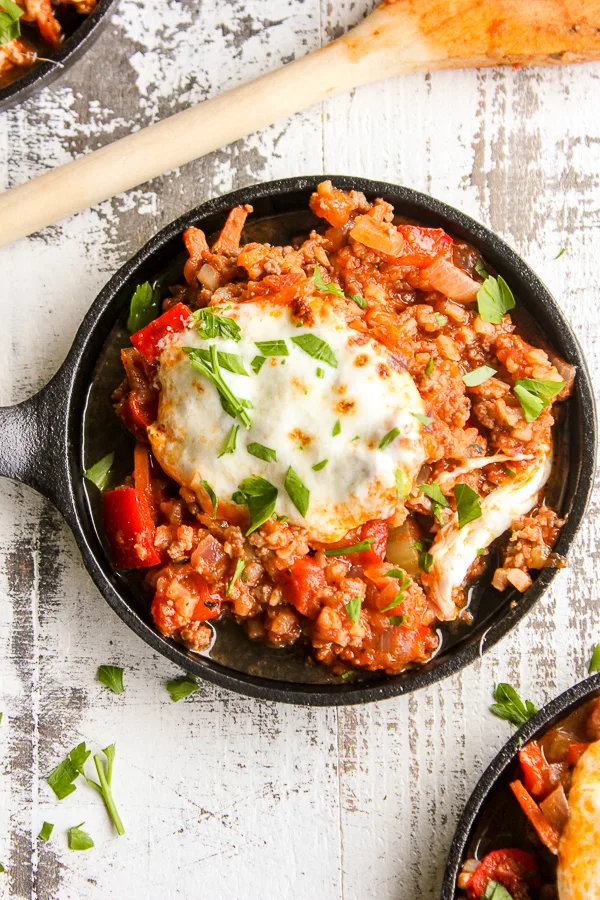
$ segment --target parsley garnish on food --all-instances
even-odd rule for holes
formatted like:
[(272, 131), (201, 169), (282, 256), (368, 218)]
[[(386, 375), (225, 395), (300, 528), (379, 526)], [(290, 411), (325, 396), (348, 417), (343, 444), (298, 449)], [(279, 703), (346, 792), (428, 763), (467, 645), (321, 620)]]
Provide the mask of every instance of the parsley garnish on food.
[[(386, 573), (386, 577), (393, 577), (401, 579), (398, 591), (392, 601), (380, 610), (380, 612), (386, 612), (400, 605), (404, 600), (404, 592), (410, 583), (409, 579), (406, 577), (406, 573), (399, 569), (393, 569)], [(396, 572), (400, 574), (392, 576), (390, 572)]]
[(153, 288), (149, 281), (137, 286), (137, 287), (131, 299), (129, 316), (127, 322), (127, 328), (131, 335), (143, 328), (156, 318), (160, 312), (160, 292), (157, 288)]
[(193, 317), (197, 324), (197, 331), (203, 339), (212, 339), (220, 337), (233, 340), (238, 343), (241, 339), (241, 329), (238, 323), (234, 319), (224, 316), (219, 315), (216, 307), (208, 307), (193, 312)]
[(400, 429), (396, 427), (388, 432), (381, 440), (378, 446), (378, 449), (382, 450), (386, 448), (390, 444), (391, 444), (400, 433)]
[(484, 555), (486, 551), (486, 547), (482, 547), (478, 549), (476, 555), (478, 557), (480, 557)]
[(565, 381), (555, 381), (526, 378), (516, 380), (513, 390), (523, 410), (524, 416), (527, 422), (533, 422), (550, 403), (553, 398), (565, 387)]
[(479, 258), (475, 265), (475, 269), (478, 274), (485, 280), (489, 277), (489, 273), (486, 268), (481, 258)]
[(250, 364), (255, 374), (258, 374), (262, 368), (262, 367), (266, 361), (266, 357), (258, 355), (252, 359)]
[(241, 557), (236, 560), (236, 564), (234, 572), (230, 580), (229, 579), (225, 593), (226, 598), (230, 595), (232, 589), (238, 579), (244, 570), (246, 566), (246, 561)]
[(423, 424), (426, 428), (427, 426), (431, 425), (432, 421), (433, 421), (431, 417), (417, 413), (411, 412), (410, 414)]
[(353, 597), (345, 606), (346, 611), (348, 616), (353, 623), (359, 622), (360, 615), (362, 603), (361, 597)]
[(95, 846), (93, 840), (89, 834), (81, 830), (81, 827), (86, 823), (82, 822), (80, 825), (71, 827), (68, 831), (68, 849), (81, 851), (93, 848)]
[(369, 550), (375, 542), (375, 539), (371, 538), (367, 538), (356, 544), (347, 546), (345, 547), (324, 549), (324, 556), (341, 556)]
[(397, 492), (399, 500), (403, 500), (409, 495), (410, 485), (405, 473), (402, 469), (396, 469), (395, 475)]
[(514, 295), (505, 280), (499, 275), (497, 279), (492, 276), (488, 276), (478, 291), (477, 300), (479, 315), (483, 321), (500, 325), (504, 314), (516, 306)]
[(461, 483), (454, 486), (454, 494), (456, 502), (458, 521), (458, 528), (461, 529), (469, 523), (479, 518), (482, 514), (479, 496), (474, 490), (464, 483)]
[(203, 480), (202, 483), (203, 488), (205, 489), (210, 499), (212, 507), (212, 518), (217, 519), (218, 500), (214, 490), (207, 481)]
[(419, 555), (418, 565), (420, 569), (426, 573), (430, 572), (434, 562), (434, 558), (432, 554), (427, 551), (422, 550)]
[(235, 502), (246, 503), (250, 514), (250, 527), (246, 533), (247, 536), (253, 532), (272, 516), (275, 509), (278, 493), (278, 489), (268, 481), (259, 476), (252, 476), (243, 480), (239, 486), (239, 493), (234, 494)]
[(313, 333), (307, 333), (291, 338), (292, 343), (296, 344), (302, 350), (317, 361), (323, 362), (333, 368), (337, 368), (338, 363), (335, 355), (330, 345), (325, 341)]
[(327, 464), (329, 459), (325, 459), (312, 466), (312, 470), (317, 472), (322, 470)]
[(448, 320), (446, 316), (437, 312), (433, 314), (436, 322), (439, 328), (441, 328), (445, 326)]
[(50, 838), (51, 835), (54, 828), (54, 824), (44, 821), (42, 827), (38, 836), (39, 839), (47, 842)]
[[(250, 377), (245, 368), (242, 356), (238, 354), (218, 350), (217, 355), (219, 366), (233, 373)], [(203, 359), (206, 363), (210, 363), (210, 350), (203, 348), (195, 348), (195, 355), (199, 358)]]
[(255, 457), (268, 462), (275, 461), (277, 460), (277, 455), (276, 450), (267, 447), (259, 443), (253, 442), (248, 444), (246, 450)]
[(100, 665), (97, 671), (97, 677), (98, 681), (109, 688), (116, 694), (120, 694), (124, 693), (123, 677), (124, 669), (120, 667), (112, 665)]
[(466, 386), (471, 387), (477, 386), (482, 384), (494, 375), (496, 374), (496, 370), (491, 367), (484, 365), (462, 376), (462, 380)]
[(309, 507), (310, 497), (310, 492), (292, 467), (290, 466), (287, 471), (284, 486), (287, 493), (293, 504), (303, 517), (305, 518)]
[(196, 348), (184, 347), (182, 351), (189, 355), (190, 365), (213, 383), (219, 393), (222, 407), (233, 418), (238, 417), (245, 427), (249, 428), (251, 424), (251, 419), (246, 409), (251, 406), (249, 401), (236, 397), (223, 378), (219, 366), (216, 344), (210, 347), (210, 356), (208, 361), (204, 359), (202, 353)]
[(319, 378), (323, 378), (325, 374), (325, 370), (323, 368), (319, 367), (317, 367), (316, 372), (317, 377)]
[(506, 683), (499, 683), (496, 688), (494, 696), (496, 703), (490, 707), (491, 712), (499, 718), (509, 721), (516, 726), (520, 727), (526, 723), (532, 716), (538, 712), (537, 708), (532, 702), (528, 700), (524, 703), (511, 685)]
[(341, 424), (339, 418), (335, 423), (332, 432), (332, 436), (336, 436), (340, 434), (342, 429)]
[(594, 649), (589, 666), (588, 671), (590, 675), (596, 672), (600, 671), (600, 644), (597, 644)]
[(440, 525), (444, 524), (441, 512), (441, 508), (445, 508), (449, 505), (437, 482), (430, 484), (423, 483), (416, 486), (418, 489), (422, 490), (425, 495), (430, 498), (432, 512)]
[(353, 301), (362, 309), (367, 309), (367, 302), (365, 298), (359, 295), (350, 293), (345, 295)]
[(502, 884), (493, 880), (489, 880), (483, 895), (483, 900), (512, 900), (512, 896)]
[(108, 454), (93, 465), (84, 472), (84, 477), (89, 481), (95, 484), (102, 493), (105, 490), (110, 480), (112, 466), (114, 462), (115, 453), (113, 452)]
[(99, 780), (99, 784), (85, 774), (84, 765), (91, 753), (87, 748), (84, 741), (69, 753), (68, 757), (51, 772), (47, 779), (50, 786), (60, 801), (76, 790), (74, 782), (80, 774), (88, 784), (101, 794), (108, 813), (119, 835), (123, 835), (125, 830), (115, 805), (111, 790), (112, 774), (115, 755), (115, 744), (110, 745), (102, 751), (107, 761), (106, 766), (99, 753), (94, 755), (94, 762)]
[(507, 475), (512, 478), (516, 477), (516, 471), (515, 471), (511, 468), (507, 466), (506, 465), (505, 470)]
[(166, 682), (166, 689), (170, 695), (172, 701), (177, 702), (186, 698), (196, 692), (199, 688), (197, 680), (189, 674)]
[(394, 626), (399, 626), (405, 623), (407, 619), (407, 615), (404, 614), (400, 616), (390, 616), (389, 619), (390, 623)]
[(340, 287), (333, 283), (325, 283), (322, 277), (319, 265), (317, 263), (314, 268), (312, 278), (319, 291), (324, 293), (328, 293), (340, 297), (345, 297), (344, 291)]
[(289, 352), (285, 340), (279, 339), (281, 340), (261, 341), (255, 341), (254, 343), (264, 356), (280, 356), (285, 357), (289, 356)]
[(236, 447), (236, 443), (239, 426), (237, 425), (232, 425), (222, 450), (218, 457), (219, 458), (227, 454), (234, 454)]
[(8, 43), (20, 37), (21, 33), (20, 23), (19, 19), (25, 12), (12, 0), (2, 0), (0, 12), (0, 46)]
[(427, 377), (431, 376), (434, 370), (435, 364), (434, 358), (431, 356), (429, 359), (424, 371), (424, 375)]

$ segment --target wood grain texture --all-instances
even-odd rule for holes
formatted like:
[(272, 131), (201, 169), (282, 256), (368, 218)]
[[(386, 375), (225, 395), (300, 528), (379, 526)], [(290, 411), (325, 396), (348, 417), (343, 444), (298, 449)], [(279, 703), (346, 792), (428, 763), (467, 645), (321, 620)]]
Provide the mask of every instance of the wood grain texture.
[[(599, 494), (595, 496), (567, 570), (559, 574), (552, 590), (522, 624), (484, 659), (453, 679), (413, 696), (355, 709), (315, 710), (279, 706), (237, 697), (207, 685), (185, 703), (172, 704), (163, 686), (175, 668), (142, 645), (109, 610), (84, 570), (73, 539), (55, 510), (32, 491), (5, 481), (0, 484), (0, 775), (0, 896), (30, 900), (163, 900), (214, 897), (218, 900), (363, 900), (436, 900), (445, 856), (461, 806), (485, 766), (508, 736), (511, 727), (487, 714), (493, 685), (504, 678), (540, 704), (584, 676), (592, 645), (600, 640), (598, 562)], [(488, 70), (417, 75), (362, 89), (327, 103), (0, 252), (0, 403), (19, 402), (44, 384), (63, 359), (83, 314), (109, 275), (163, 225), (188, 208), (216, 194), (260, 180), (323, 170), (390, 180), (430, 192), (480, 219), (507, 239), (537, 270), (569, 314), (597, 379), (600, 366), (596, 289), (600, 239), (600, 65), (532, 71)], [(109, 28), (92, 50), (54, 86), (16, 110), (0, 115), (0, 188), (8, 187), (113, 137), (260, 74), (337, 36), (368, 10), (362, 3), (320, 0), (229, 0), (123, 0)], [(117, 840), (94, 793), (85, 786), (59, 804), (43, 778), (74, 744), (84, 739), (96, 748), (117, 742), (115, 792), (128, 835)], [(101, 663), (125, 665), (126, 694), (117, 698), (94, 680)], [(84, 854), (67, 850), (65, 829), (84, 821), (97, 846)], [(49, 845), (34, 840), (44, 819), (57, 824)]]

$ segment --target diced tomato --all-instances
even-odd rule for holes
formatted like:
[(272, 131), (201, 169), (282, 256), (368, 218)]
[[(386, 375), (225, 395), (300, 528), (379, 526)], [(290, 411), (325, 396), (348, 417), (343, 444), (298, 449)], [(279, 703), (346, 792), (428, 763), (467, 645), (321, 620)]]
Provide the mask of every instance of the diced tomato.
[(304, 278), (298, 273), (286, 273), (278, 275), (268, 275), (260, 281), (250, 281), (248, 284), (248, 300), (268, 298), (282, 305), (288, 305), (296, 294), (296, 289), (299, 283)]
[(523, 772), (525, 787), (532, 796), (542, 798), (551, 792), (555, 786), (551, 780), (551, 770), (542, 750), (537, 741), (532, 741), (519, 751), (519, 759)]
[(516, 780), (510, 784), (511, 789), (525, 814), (534, 828), (543, 844), (554, 854), (557, 854), (558, 850), (559, 835), (557, 831), (548, 821), (520, 780)]
[(399, 264), (421, 268), (428, 266), (439, 257), (443, 257), (452, 261), (453, 247), (453, 239), (440, 228), (431, 228), (413, 225), (400, 225), (396, 227), (405, 240), (401, 255), (398, 259)]
[(468, 886), (469, 893), (474, 898), (480, 898), (484, 897), (489, 881), (495, 881), (504, 886), (515, 900), (520, 896), (529, 896), (522, 893), (527, 884), (535, 886), (539, 879), (537, 863), (535, 857), (531, 854), (516, 848), (510, 848), (493, 851), (486, 855), (470, 879)]
[(160, 354), (159, 343), (169, 334), (183, 331), (192, 317), (192, 313), (188, 306), (182, 303), (178, 303), (159, 317), (131, 336), (131, 342), (142, 355), (150, 362), (155, 362)]
[(154, 546), (155, 528), (149, 504), (144, 493), (134, 488), (123, 487), (103, 493), (103, 507), (105, 531), (115, 558), (116, 567), (123, 569), (151, 567), (160, 563), (161, 558)]
[(359, 542), (368, 539), (374, 540), (370, 548), (355, 555), (353, 559), (357, 564), (365, 567), (383, 562), (386, 554), (388, 534), (388, 528), (386, 522), (379, 520), (373, 520), (361, 526), (359, 533)]
[(568, 756), (567, 758), (569, 765), (576, 765), (579, 761), (581, 757), (589, 745), (588, 743), (574, 743), (569, 746), (568, 751)]
[(326, 586), (326, 579), (323, 571), (311, 557), (306, 556), (299, 559), (291, 566), (288, 573), (284, 578), (285, 595), (288, 602), (294, 606), (300, 614), (313, 619), (317, 617), (322, 607), (319, 597)]
[(221, 613), (222, 593), (215, 588), (211, 591), (205, 579), (188, 564), (181, 565), (169, 565), (160, 571), (156, 580), (156, 589), (151, 609), (153, 619), (158, 629), (165, 635), (173, 634), (191, 622), (203, 622), (215, 618)]
[(217, 617), (221, 611), (221, 598), (216, 594), (211, 594), (208, 586), (205, 580), (198, 575), (198, 590), (199, 598), (191, 618), (192, 621), (198, 621), (202, 622)]

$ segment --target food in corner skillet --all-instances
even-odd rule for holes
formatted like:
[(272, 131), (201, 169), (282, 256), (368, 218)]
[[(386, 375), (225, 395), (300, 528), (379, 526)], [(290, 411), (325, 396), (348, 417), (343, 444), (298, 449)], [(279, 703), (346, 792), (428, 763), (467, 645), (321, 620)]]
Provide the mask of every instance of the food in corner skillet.
[(327, 227), (286, 247), (239, 242), (250, 206), (233, 208), (213, 248), (198, 227), (186, 230), (185, 282), (161, 297), (148, 283), (136, 289), (129, 319), (132, 347), (121, 351), (126, 378), (112, 396), (116, 412), (136, 440), (133, 475), (103, 495), (105, 529), (117, 568), (148, 569), (145, 581), (157, 630), (200, 652), (210, 647), (213, 633), (208, 621), (231, 615), (254, 638), (279, 648), (301, 640), (316, 659), (340, 675), (354, 668), (398, 673), (408, 665), (426, 662), (438, 645), (436, 623), (468, 616), (466, 589), (486, 568), (489, 546), (507, 531), (511, 533), (493, 577), (494, 587), (524, 591), (532, 584), (530, 570), (564, 563), (551, 552), (563, 522), (542, 499), (551, 468), (553, 404), (570, 396), (574, 369), (525, 340), (510, 315), (516, 301), (504, 279), (490, 276), (478, 252), (437, 228), (424, 227), (394, 216), (392, 205), (322, 183), (311, 198), (311, 208)]
[(457, 884), (461, 900), (591, 900), (600, 897), (600, 697), (587, 702), (547, 731), (541, 738), (529, 742), (518, 753), (518, 767), (508, 785), (499, 788), (500, 795), (492, 799), (504, 806), (484, 807), (482, 815), (483, 841), (475, 840), (477, 847), (483, 845), (483, 851), (465, 860)]

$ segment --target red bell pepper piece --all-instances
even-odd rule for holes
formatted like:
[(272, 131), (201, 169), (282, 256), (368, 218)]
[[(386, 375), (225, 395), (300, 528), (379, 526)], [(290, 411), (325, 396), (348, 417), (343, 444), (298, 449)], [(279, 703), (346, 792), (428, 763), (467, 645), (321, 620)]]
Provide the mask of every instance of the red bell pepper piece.
[(589, 745), (588, 743), (574, 743), (569, 745), (568, 750), (568, 754), (567, 758), (568, 764), (573, 766), (577, 764), (585, 751)]
[(284, 589), (286, 598), (297, 610), (300, 614), (313, 619), (317, 617), (322, 607), (319, 597), (326, 585), (326, 579), (323, 571), (311, 557), (305, 556), (295, 561), (283, 578)]
[(475, 898), (484, 897), (489, 881), (495, 881), (504, 886), (514, 898), (518, 895), (526, 884), (534, 886), (539, 879), (537, 863), (535, 857), (530, 853), (514, 848), (492, 851), (484, 857), (480, 865), (473, 874), (468, 885), (469, 894)]
[(103, 507), (105, 531), (115, 558), (116, 568), (125, 569), (150, 567), (161, 563), (161, 558), (154, 545), (155, 528), (148, 500), (143, 492), (129, 487), (121, 487), (103, 494)]
[(161, 351), (158, 345), (168, 334), (180, 332), (185, 329), (192, 317), (192, 313), (188, 306), (182, 303), (178, 303), (159, 317), (131, 336), (131, 342), (142, 355), (151, 363), (156, 361)]
[(542, 798), (551, 792), (555, 786), (552, 782), (550, 776), (551, 770), (538, 741), (532, 741), (519, 751), (519, 760), (522, 767), (525, 787), (533, 797)]
[(558, 832), (548, 821), (520, 780), (516, 780), (509, 785), (526, 816), (534, 828), (543, 844), (555, 855), (558, 853), (558, 848), (559, 836)]
[(453, 239), (440, 228), (430, 228), (413, 225), (398, 225), (397, 230), (403, 235), (405, 242), (398, 260), (399, 265), (411, 266), (423, 268), (428, 266), (441, 256), (452, 261), (453, 249)]
[(353, 562), (364, 567), (383, 562), (386, 554), (388, 534), (388, 528), (385, 522), (380, 520), (373, 520), (362, 525), (359, 532), (359, 542), (368, 539), (374, 541), (369, 549), (361, 552), (349, 558)]

